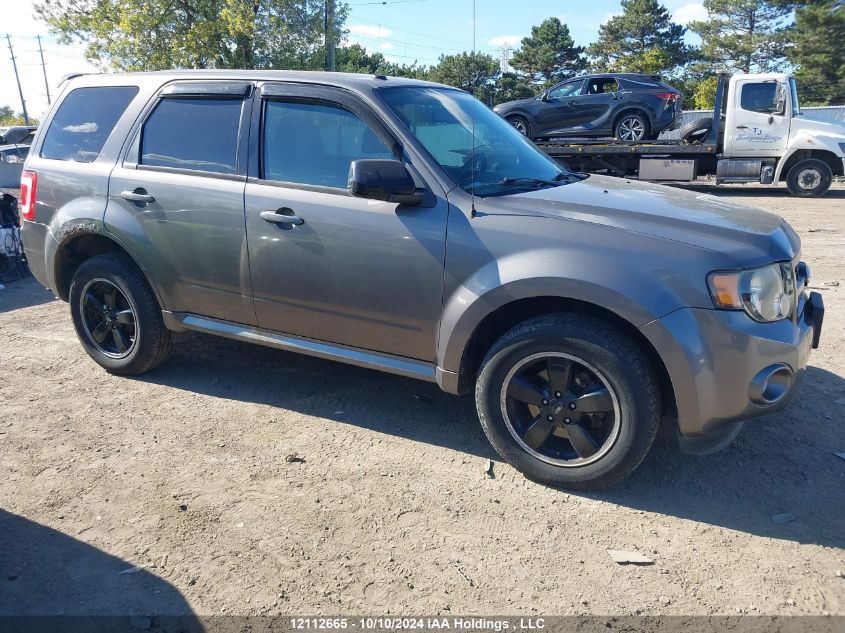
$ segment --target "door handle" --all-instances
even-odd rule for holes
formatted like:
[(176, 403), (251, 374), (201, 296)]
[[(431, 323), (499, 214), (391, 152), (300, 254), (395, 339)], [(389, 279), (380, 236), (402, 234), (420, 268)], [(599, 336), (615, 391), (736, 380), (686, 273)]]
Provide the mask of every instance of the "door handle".
[(739, 129), (744, 130), (749, 129), (747, 125), (739, 125), (735, 127), (737, 128), (735, 129)]
[(126, 200), (138, 204), (147, 204), (155, 202), (155, 198), (147, 193), (143, 188), (137, 188), (132, 191), (124, 191), (119, 195)]
[(296, 226), (304, 224), (305, 220), (301, 217), (293, 214), (292, 210), (288, 208), (283, 208), (276, 211), (264, 211), (260, 213), (260, 218), (270, 223), (295, 225)]
[(567, 103), (570, 105), (574, 105), (578, 102), (575, 100), (571, 100)]

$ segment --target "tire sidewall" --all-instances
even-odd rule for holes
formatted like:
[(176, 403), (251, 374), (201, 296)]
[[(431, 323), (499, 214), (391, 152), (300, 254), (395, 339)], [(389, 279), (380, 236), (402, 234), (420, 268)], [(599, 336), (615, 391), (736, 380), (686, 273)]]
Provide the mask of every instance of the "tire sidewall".
[[(69, 295), (69, 304), (72, 320), (78, 337), (86, 352), (100, 365), (110, 372), (131, 373), (134, 367), (140, 364), (149, 352), (147, 329), (151, 317), (144, 308), (145, 302), (139, 300), (140, 293), (149, 292), (147, 288), (137, 287), (138, 280), (124, 270), (130, 263), (106, 256), (92, 258), (82, 264), (75, 274), (71, 284)], [(95, 279), (103, 279), (112, 283), (123, 293), (130, 305), (135, 316), (135, 342), (129, 354), (118, 359), (101, 352), (92, 340), (82, 319), (82, 294), (88, 283)]]
[(623, 140), (620, 136), (620, 127), (624, 121), (630, 118), (638, 118), (643, 125), (643, 135), (640, 139), (630, 142), (641, 142), (645, 140), (649, 137), (651, 127), (648, 117), (639, 112), (628, 112), (621, 115), (616, 122), (613, 129), (614, 137), (618, 140)]
[[(638, 386), (642, 379), (623, 356), (601, 341), (583, 334), (576, 336), (561, 336), (559, 332), (549, 328), (515, 338), (487, 359), (479, 376), (476, 387), (476, 401), (482, 425), (490, 441), (502, 457), (532, 480), (554, 485), (581, 488), (603, 487), (622, 479), (639, 464), (653, 441), (656, 430), (648, 398), (637, 397)], [(547, 463), (526, 452), (513, 436), (508, 428), (500, 399), (503, 382), (511, 368), (530, 355), (548, 352), (560, 352), (583, 360), (594, 367), (615, 393), (620, 408), (620, 427), (619, 434), (609, 451), (597, 461), (580, 466), (564, 467)]]
[[(828, 191), (832, 183), (832, 171), (827, 163), (817, 159), (805, 159), (798, 162), (791, 167), (787, 175), (787, 187), (792, 194), (797, 197), (817, 197), (822, 195)], [(811, 190), (802, 189), (798, 184), (798, 176), (801, 171), (808, 168), (816, 168), (820, 172), (821, 178), (819, 185)]]
[(508, 117), (507, 120), (509, 124), (519, 131), (514, 124), (514, 122), (518, 121), (525, 127), (525, 131), (524, 136), (530, 139), (532, 138), (531, 126), (527, 119), (520, 115), (513, 115), (515, 116)]

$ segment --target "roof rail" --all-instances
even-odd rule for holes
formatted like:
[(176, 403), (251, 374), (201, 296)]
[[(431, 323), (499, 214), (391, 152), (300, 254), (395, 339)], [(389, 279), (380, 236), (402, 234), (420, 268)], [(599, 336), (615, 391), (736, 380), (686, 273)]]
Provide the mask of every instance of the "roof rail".
[(70, 73), (63, 76), (60, 80), (58, 84), (60, 86), (67, 81), (71, 80), (77, 77), (82, 76), (89, 75), (95, 73), (83, 72), (76, 72), (74, 73)]

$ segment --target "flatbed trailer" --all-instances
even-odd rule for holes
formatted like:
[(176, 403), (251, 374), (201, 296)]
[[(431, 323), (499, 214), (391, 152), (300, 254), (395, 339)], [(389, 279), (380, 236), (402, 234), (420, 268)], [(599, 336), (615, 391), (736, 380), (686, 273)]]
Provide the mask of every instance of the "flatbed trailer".
[(681, 140), (630, 142), (602, 139), (557, 138), (536, 140), (536, 145), (551, 157), (577, 171), (668, 182), (690, 182), (702, 176), (714, 177), (717, 184), (756, 182), (775, 185), (784, 182), (794, 195), (805, 197), (824, 195), (835, 177), (845, 176), (845, 126), (810, 120), (801, 115), (794, 78), (787, 74), (747, 75), (730, 76), (720, 72), (712, 117), (700, 121), (697, 134), (691, 143)]

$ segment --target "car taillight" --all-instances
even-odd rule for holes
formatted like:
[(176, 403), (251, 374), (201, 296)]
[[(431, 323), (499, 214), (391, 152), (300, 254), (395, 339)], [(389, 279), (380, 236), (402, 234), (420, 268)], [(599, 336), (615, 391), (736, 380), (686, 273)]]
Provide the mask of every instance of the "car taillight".
[(27, 220), (33, 220), (35, 216), (35, 209), (37, 186), (37, 173), (32, 171), (25, 171), (21, 172), (21, 183), (20, 206), (22, 219)]
[(662, 92), (660, 93), (656, 93), (656, 97), (663, 100), (668, 100), (673, 101), (678, 99), (679, 95), (675, 93)]

